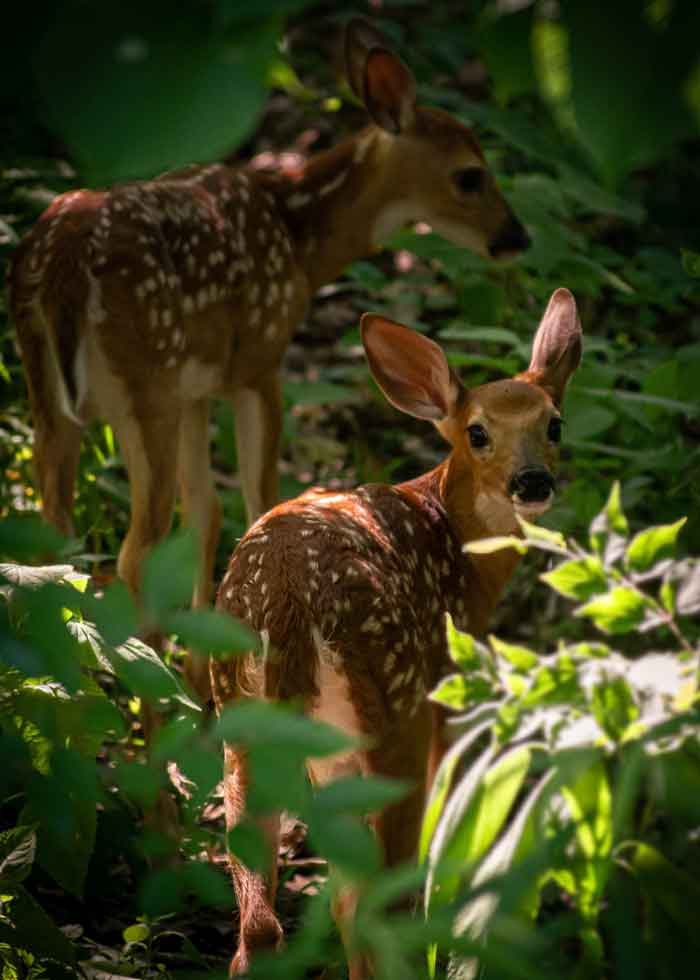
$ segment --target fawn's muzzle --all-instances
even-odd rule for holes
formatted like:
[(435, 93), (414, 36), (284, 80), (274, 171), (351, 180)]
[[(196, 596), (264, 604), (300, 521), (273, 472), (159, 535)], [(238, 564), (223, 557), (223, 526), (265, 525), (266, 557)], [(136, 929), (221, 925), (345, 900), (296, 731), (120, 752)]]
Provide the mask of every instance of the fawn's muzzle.
[(527, 248), (530, 243), (530, 239), (524, 228), (514, 216), (510, 221), (500, 232), (496, 240), (490, 244), (489, 250), (492, 258), (504, 258), (518, 254)]
[(549, 500), (553, 494), (555, 487), (555, 480), (549, 471), (543, 467), (533, 466), (526, 466), (517, 471), (511, 478), (508, 485), (508, 493), (517, 503), (530, 504), (542, 503)]

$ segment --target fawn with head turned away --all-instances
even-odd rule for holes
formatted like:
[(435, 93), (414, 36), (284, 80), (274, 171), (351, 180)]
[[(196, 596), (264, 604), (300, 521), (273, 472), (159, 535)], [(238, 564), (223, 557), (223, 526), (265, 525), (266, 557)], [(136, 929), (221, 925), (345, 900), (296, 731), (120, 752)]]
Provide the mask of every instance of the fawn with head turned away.
[[(372, 373), (388, 400), (404, 413), (432, 421), (452, 448), (448, 458), (434, 470), (398, 486), (371, 484), (348, 493), (312, 490), (275, 508), (255, 523), (236, 548), (219, 591), (218, 605), (251, 625), (260, 634), (263, 652), (211, 663), (213, 694), (219, 712), (230, 700), (251, 697), (297, 702), (309, 716), (363, 737), (367, 747), (307, 763), (312, 782), (322, 784), (341, 775), (370, 774), (406, 780), (414, 787), (409, 796), (370, 818), (389, 866), (415, 857), (425, 795), (446, 745), (443, 711), (426, 696), (449, 668), (444, 614), (449, 611), (457, 626), (481, 635), (519, 556), (511, 549), (488, 555), (465, 554), (462, 545), (491, 536), (520, 533), (518, 516), (532, 520), (548, 508), (554, 496), (554, 471), (561, 433), (560, 407), (565, 388), (581, 357), (581, 330), (573, 295), (561, 288), (552, 295), (536, 334), (529, 368), (515, 377), (466, 390), (449, 367), (444, 353), (433, 341), (374, 313), (362, 317), (362, 339)], [(245, 972), (252, 952), (281, 942), (281, 928), (274, 912), (278, 821), (273, 813), (263, 821), (270, 851), (268, 872), (260, 876), (230, 857), (240, 912), (240, 938), (231, 973)], [(244, 813), (247, 778), (245, 753), (225, 747), (225, 802), (228, 827), (234, 827)], [(357, 896), (349, 891), (335, 910), (342, 936), (348, 935)], [(350, 956), (350, 980), (371, 976), (371, 964), (362, 956)]]
[(23, 358), (35, 426), (34, 454), (44, 516), (62, 532), (72, 534), (73, 495), (82, 426), (97, 416), (112, 424), (129, 476), (131, 520), (117, 563), (120, 575), (137, 593), (143, 555), (170, 527), (176, 492), (180, 494), (184, 521), (197, 531), (202, 553), (194, 605), (207, 603), (221, 518), (209, 461), (209, 402), (212, 397), (230, 398), (234, 409), (240, 476), (249, 522), (278, 502), (277, 460), (281, 426), (280, 367), (284, 352), (315, 291), (393, 231), (410, 220), (424, 220), (449, 239), (489, 258), (512, 254), (527, 246), (527, 237), (497, 188), (472, 131), (444, 112), (416, 106), (414, 76), (365, 21), (351, 21), (346, 31), (346, 66), (350, 84), (369, 112), (371, 125), (333, 148), (314, 156), (296, 173), (266, 173), (248, 166), (204, 165), (103, 191), (80, 190), (58, 196), (18, 247), (9, 277), (11, 308)]

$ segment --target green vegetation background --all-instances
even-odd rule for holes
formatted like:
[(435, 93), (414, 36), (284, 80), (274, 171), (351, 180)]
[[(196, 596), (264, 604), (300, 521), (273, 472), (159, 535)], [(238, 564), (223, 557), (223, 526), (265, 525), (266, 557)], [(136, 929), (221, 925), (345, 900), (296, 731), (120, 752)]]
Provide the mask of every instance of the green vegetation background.
[[(562, 489), (547, 524), (580, 536), (608, 498), (612, 480), (619, 480), (625, 509), (633, 528), (688, 519), (677, 544), (682, 554), (700, 552), (700, 130), (699, 7), (688, 1), (526, 4), (514, 11), (491, 1), (307, 5), (302, 2), (185, 2), (174, 9), (165, 3), (105, 5), (65, 2), (18, 8), (3, 56), (4, 81), (0, 91), (0, 264), (5, 265), (18, 238), (58, 191), (145, 176), (194, 160), (324, 148), (365, 122), (342, 77), (342, 24), (352, 14), (372, 15), (417, 74), (421, 101), (447, 108), (474, 125), (500, 184), (533, 238), (532, 248), (517, 261), (496, 267), (431, 235), (401, 234), (381, 253), (348, 269), (337, 283), (322, 290), (286, 359), (283, 482), (286, 496), (316, 482), (338, 485), (408, 477), (433, 464), (443, 451), (438, 437), (388, 408), (369, 383), (357, 336), (359, 313), (372, 307), (427, 331), (444, 345), (466, 382), (477, 384), (523, 367), (533, 329), (552, 289), (566, 284), (577, 297), (586, 340), (585, 360), (566, 398)], [(101, 425), (85, 440), (75, 509), (80, 541), (70, 561), (109, 577), (128, 522), (126, 483), (119, 453), (109, 429)], [(13, 333), (0, 297), (0, 369), (2, 376), (0, 516), (35, 510), (31, 465), (31, 423)], [(503, 634), (543, 650), (558, 636), (576, 640), (582, 628), (556, 596), (543, 601), (532, 554), (522, 565), (494, 624)], [(213, 413), (214, 456), (225, 512), (219, 569), (243, 529), (230, 411), (218, 405)], [(103, 828), (92, 867), (107, 868), (111, 857)], [(6, 534), (2, 550), (11, 558), (23, 558)], [(58, 764), (51, 786), (67, 777)], [(72, 793), (83, 792), (75, 771)], [(623, 638), (635, 653), (639, 639)]]

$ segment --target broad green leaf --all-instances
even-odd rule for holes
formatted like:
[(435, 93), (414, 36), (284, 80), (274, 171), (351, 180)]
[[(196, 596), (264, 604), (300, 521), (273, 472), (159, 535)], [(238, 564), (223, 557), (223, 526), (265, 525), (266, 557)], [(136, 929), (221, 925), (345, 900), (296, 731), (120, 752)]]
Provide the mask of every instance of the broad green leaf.
[(459, 739), (448, 751), (443, 757), (430, 789), (428, 800), (422, 822), (419, 850), (419, 864), (424, 862), (438, 822), (443, 812), (452, 778), (456, 767), (462, 758), (483, 734), (491, 728), (492, 720), (488, 719), (465, 733)]
[(357, 746), (358, 740), (327, 724), (311, 720), (280, 705), (255, 701), (249, 701), (226, 708), (214, 727), (215, 736), (227, 742), (249, 746), (276, 745), (302, 756), (314, 758), (331, 755)]
[(446, 613), (446, 623), (448, 646), (450, 657), (457, 667), (466, 672), (480, 668), (482, 664), (482, 659), (477, 649), (477, 643), (471, 634), (457, 630), (450, 615)]
[(188, 530), (184, 530), (170, 536), (153, 547), (146, 557), (144, 563), (142, 583), (142, 602), (149, 616), (158, 624), (160, 619), (179, 607), (189, 604), (192, 595), (199, 562), (199, 553), (194, 532)]
[[(263, 105), (267, 89), (265, 76), (278, 56), (279, 14), (297, 4), (276, 4), (276, 11), (259, 11), (258, 21), (236, 17), (239, 22), (224, 31), (213, 10), (204, 12), (197, 4), (182, 4), (175, 18), (167, 3), (121, 4), (105, 19), (103, 9), (69, 1), (58, 8), (32, 49), (35, 78), (49, 126), (66, 142), (91, 186), (155, 174), (199, 160), (217, 159), (247, 138)], [(243, 4), (226, 4), (226, 10), (243, 11)], [(233, 115), (224, 108), (236, 104), (237, 110)]]
[(467, 676), (460, 674), (446, 676), (429, 695), (430, 700), (434, 701), (456, 710), (463, 710), (476, 701), (482, 701), (493, 696), (493, 683), (485, 677), (475, 674)]
[(151, 934), (151, 929), (146, 923), (136, 923), (124, 929), (122, 933), (122, 937), (126, 943), (142, 943), (146, 942)]
[(67, 543), (55, 528), (41, 520), (37, 515), (25, 515), (23, 516), (7, 516), (0, 520), (0, 555), (14, 562), (30, 561), (51, 554), (58, 554)]
[(30, 872), (34, 861), (36, 848), (36, 838), (35, 827), (22, 825), (0, 833), (0, 890), (8, 890), (11, 885), (18, 884), (25, 879)]
[[(65, 964), (75, 965), (76, 955), (75, 948), (44, 909), (23, 885), (17, 885), (11, 890), (12, 900), (9, 906), (9, 917), (14, 927), (5, 940), (11, 949), (25, 949), (35, 957), (47, 957)], [(43, 976), (51, 976), (49, 971), (42, 968)], [(18, 976), (13, 971), (9, 976)]]
[(104, 641), (113, 646), (117, 646), (136, 634), (139, 628), (139, 620), (135, 602), (126, 584), (120, 580), (116, 580), (107, 587), (100, 598), (90, 595), (86, 596), (83, 608), (86, 616), (95, 623)]
[(529, 522), (518, 516), (518, 521), (528, 542), (536, 543), (541, 546), (548, 546), (557, 551), (566, 551), (566, 541), (564, 537), (561, 533), (544, 528)]
[(682, 262), (685, 272), (690, 276), (696, 278), (700, 278), (700, 253), (685, 249), (681, 249)]
[(539, 663), (539, 659), (536, 654), (527, 648), (512, 644), (506, 642), (491, 634), (488, 639), (492, 649), (495, 654), (505, 659), (518, 671), (529, 671)]
[(227, 849), (229, 853), (234, 855), (248, 867), (252, 870), (264, 871), (267, 867), (269, 862), (269, 847), (262, 828), (251, 819), (244, 819), (227, 833)]
[[(524, 801), (518, 808), (515, 817), (481, 863), (473, 877), (472, 884), (475, 888), (508, 871), (516, 864), (531, 856), (541, 839), (538, 833), (538, 817), (543, 799), (549, 796), (556, 772), (550, 769), (533, 787)], [(484, 892), (466, 903), (457, 916), (455, 923), (456, 935), (467, 935), (475, 939), (483, 937), (487, 932), (492, 918), (498, 907), (498, 893), (492, 890)], [(525, 893), (522, 904), (532, 912), (537, 900), (536, 895)], [(460, 960), (455, 963), (458, 970), (471, 961)], [(473, 973), (463, 974), (458, 971), (457, 976), (473, 976)]]
[(596, 551), (600, 551), (605, 540), (611, 532), (626, 539), (629, 532), (628, 522), (621, 506), (621, 493), (619, 481), (614, 481), (608, 499), (604, 508), (592, 521), (590, 527), (590, 536), (592, 544)]
[(231, 897), (230, 885), (218, 871), (200, 861), (188, 861), (175, 868), (168, 868), (151, 873), (146, 879), (141, 894), (141, 907), (146, 914), (154, 918), (181, 910), (188, 896), (195, 896), (200, 904), (225, 907), (230, 905)]
[(541, 575), (540, 578), (562, 595), (581, 601), (588, 600), (592, 595), (606, 591), (608, 584), (603, 565), (597, 557), (588, 556), (584, 558), (565, 561), (550, 572)]
[(37, 862), (71, 895), (81, 898), (88, 865), (94, 846), (96, 826), (96, 806), (99, 794), (94, 761), (84, 759), (74, 750), (64, 749), (53, 753), (51, 761), (51, 772), (48, 776), (37, 778), (29, 788), (25, 819), (37, 823)]
[(523, 540), (513, 535), (508, 536), (496, 536), (489, 538), (467, 542), (463, 547), (464, 552), (478, 555), (489, 554), (508, 548), (512, 548), (521, 554), (525, 554), (528, 549), (527, 545)]
[(602, 898), (610, 867), (610, 857), (613, 840), (613, 827), (612, 818), (613, 798), (603, 762), (599, 759), (581, 772), (577, 779), (562, 786), (561, 791), (574, 824), (576, 838), (586, 864), (577, 872), (579, 900), (582, 912), (586, 918), (594, 916)]
[(168, 668), (159, 655), (149, 646), (137, 638), (132, 638), (116, 648), (105, 647), (103, 651), (115, 674), (135, 695), (154, 701), (165, 699), (172, 699), (198, 712), (201, 708), (186, 693), (176, 674)]
[(626, 566), (636, 572), (645, 571), (661, 559), (673, 556), (677, 535), (688, 519), (684, 517), (673, 523), (649, 528), (636, 534), (628, 545), (626, 553)]
[(530, 708), (545, 704), (568, 703), (575, 701), (580, 692), (580, 686), (576, 666), (570, 655), (563, 651), (553, 659), (549, 659), (540, 666), (534, 674), (530, 687), (520, 700), (520, 706)]
[(373, 777), (350, 776), (338, 779), (318, 789), (314, 796), (313, 808), (319, 814), (341, 812), (362, 815), (375, 813), (405, 797), (409, 791), (409, 784), (395, 780)]
[(498, 746), (491, 742), (469, 766), (464, 775), (453, 789), (440, 817), (431, 842), (428, 855), (429, 871), (426, 887), (426, 902), (428, 907), (435, 904), (442, 905), (450, 902), (456, 893), (462, 874), (468, 872), (463, 857), (463, 841), (469, 841), (473, 822), (470, 817), (473, 805), (478, 796), (483, 778), (498, 752)]
[(695, 877), (673, 864), (657, 848), (645, 843), (637, 843), (631, 863), (632, 869), (644, 892), (663, 907), (671, 918), (685, 929), (695, 933), (698, 925), (697, 910), (700, 905), (700, 886)]
[(619, 634), (629, 632), (641, 623), (644, 617), (647, 601), (643, 595), (635, 590), (624, 586), (617, 586), (607, 593), (590, 601), (576, 610), (575, 615), (582, 616), (592, 619), (596, 626), (605, 632), (613, 634)]
[(233, 616), (214, 609), (180, 610), (168, 616), (165, 621), (166, 630), (176, 633), (187, 648), (201, 654), (222, 655), (226, 656), (259, 649), (259, 635)]
[(594, 715), (599, 724), (611, 740), (618, 742), (623, 739), (631, 724), (639, 718), (639, 709), (635, 703), (627, 681), (621, 677), (615, 677), (599, 682), (593, 688), (591, 695), (591, 707)]
[(312, 809), (309, 825), (309, 834), (314, 847), (342, 871), (353, 877), (363, 877), (377, 873), (381, 865), (381, 859), (378, 840), (367, 824), (358, 817), (345, 814), (335, 814), (330, 816), (324, 812), (317, 817)]

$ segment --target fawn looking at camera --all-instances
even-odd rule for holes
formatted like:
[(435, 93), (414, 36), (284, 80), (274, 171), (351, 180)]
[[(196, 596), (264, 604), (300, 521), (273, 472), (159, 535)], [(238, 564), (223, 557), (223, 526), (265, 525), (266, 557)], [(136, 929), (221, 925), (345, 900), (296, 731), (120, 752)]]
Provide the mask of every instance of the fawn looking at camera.
[[(217, 709), (243, 696), (297, 702), (309, 716), (333, 724), (353, 735), (365, 736), (368, 747), (307, 763), (312, 782), (321, 784), (345, 774), (373, 774), (410, 781), (414, 789), (407, 798), (370, 818), (389, 866), (415, 857), (425, 796), (445, 747), (443, 712), (426, 695), (450, 670), (445, 633), (445, 612), (449, 612), (459, 628), (483, 634), (495, 605), (519, 558), (513, 550), (480, 556), (463, 553), (462, 545), (490, 536), (519, 533), (518, 515), (532, 521), (551, 505), (561, 430), (560, 410), (566, 384), (581, 359), (581, 330), (573, 297), (565, 288), (553, 293), (536, 334), (529, 369), (513, 378), (465, 390), (435, 342), (376, 314), (362, 317), (362, 340), (373, 376), (389, 401), (401, 411), (433, 422), (452, 448), (446, 460), (430, 472), (397, 486), (371, 484), (350, 492), (311, 491), (278, 506), (256, 522), (237, 546), (219, 590), (218, 605), (251, 625), (261, 635), (263, 654), (211, 662), (212, 684)], [(283, 933), (274, 912), (279, 815), (271, 813), (263, 822), (269, 845), (269, 865), (266, 875), (253, 874), (231, 855), (231, 866), (240, 909), (240, 939), (230, 971), (244, 973), (255, 949), (278, 945)], [(225, 802), (228, 828), (235, 826), (243, 814), (248, 777), (244, 753), (230, 745), (225, 748)], [(350, 935), (356, 895), (348, 890), (337, 904), (336, 917), (344, 940)], [(371, 964), (363, 955), (349, 955), (350, 980), (371, 976)]]

